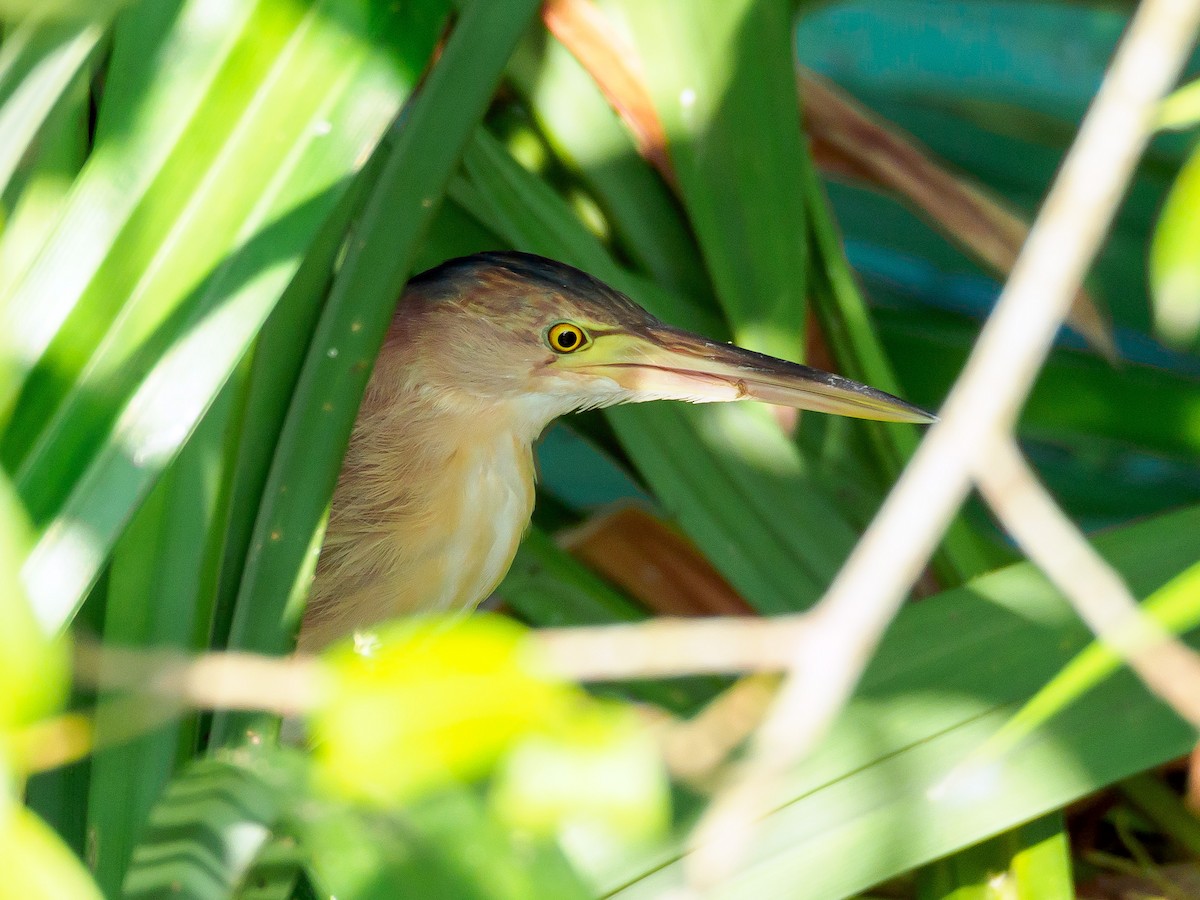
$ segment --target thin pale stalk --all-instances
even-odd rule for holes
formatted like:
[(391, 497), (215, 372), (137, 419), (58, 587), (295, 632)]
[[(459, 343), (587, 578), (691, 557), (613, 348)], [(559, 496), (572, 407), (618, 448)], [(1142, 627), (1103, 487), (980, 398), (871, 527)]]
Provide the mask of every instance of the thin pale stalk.
[(1152, 128), (1157, 103), (1178, 77), (1200, 21), (1200, 4), (1192, 0), (1149, 0), (1140, 6), (1007, 285), (943, 411), (943, 420), (932, 427), (905, 473), (813, 615), (819, 639), (798, 641), (792, 672), (729, 788), (717, 797), (695, 832), (689, 875), (695, 884), (711, 884), (728, 876), (743, 858), (764, 796), (769, 796), (779, 775), (812, 749), (848, 700), (883, 633), (970, 488), (972, 472), (995, 438), (1008, 433), (1109, 225)]

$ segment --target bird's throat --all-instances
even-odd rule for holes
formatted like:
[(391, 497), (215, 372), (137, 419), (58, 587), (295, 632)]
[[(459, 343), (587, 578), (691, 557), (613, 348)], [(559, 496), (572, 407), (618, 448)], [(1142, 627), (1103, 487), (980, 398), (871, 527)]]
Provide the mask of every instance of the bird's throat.
[(487, 415), (440, 412), (432, 422), (404, 411), (401, 405), (393, 404), (374, 412), (365, 409), (356, 426), (332, 504), (329, 524), (301, 636), (303, 649), (315, 649), (345, 634), (380, 620), (411, 613), (455, 611), (473, 608), (493, 590), (508, 569), (532, 512), (534, 477), (531, 428), (514, 410), (494, 409)]

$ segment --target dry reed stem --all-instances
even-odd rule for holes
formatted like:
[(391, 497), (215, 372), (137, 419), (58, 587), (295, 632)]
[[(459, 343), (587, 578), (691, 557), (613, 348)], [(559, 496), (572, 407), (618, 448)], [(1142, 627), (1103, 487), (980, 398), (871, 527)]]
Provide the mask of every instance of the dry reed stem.
[(1026, 555), (1050, 578), (1096, 635), (1124, 659), (1149, 688), (1200, 730), (1200, 658), (1189, 648), (1143, 613), (1121, 576), (1094, 549), (1040, 483), (1013, 440), (996, 440), (977, 468), (976, 480), (985, 498)]
[(780, 775), (812, 749), (848, 700), (880, 638), (970, 488), (972, 476), (995, 440), (1007, 440), (1018, 412), (1101, 243), (1152, 128), (1157, 103), (1177, 79), (1200, 21), (1200, 4), (1194, 0), (1145, 0), (1137, 11), (1003, 291), (943, 409), (943, 419), (930, 429), (910, 464), (819, 605), (809, 615), (811, 624), (798, 639), (791, 671), (773, 707), (753, 740), (748, 757), (715, 800), (693, 833), (687, 867), (689, 885), (702, 890), (729, 876), (745, 856), (757, 817), (767, 806)]

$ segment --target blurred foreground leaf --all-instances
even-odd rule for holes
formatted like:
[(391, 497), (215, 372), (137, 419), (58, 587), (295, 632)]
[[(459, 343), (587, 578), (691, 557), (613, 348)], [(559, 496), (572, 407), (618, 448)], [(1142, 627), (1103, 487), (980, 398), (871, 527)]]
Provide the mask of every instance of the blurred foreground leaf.
[(29, 809), (7, 804), (0, 794), (0, 870), (4, 877), (3, 892), (12, 898), (62, 898), (66, 900), (101, 900), (102, 895), (82, 864), (63, 843), (60, 837)]
[(0, 750), (5, 729), (33, 721), (54, 711), (65, 701), (69, 687), (67, 647), (64, 641), (47, 637), (27, 604), (18, 576), (21, 561), (29, 545), (29, 526), (8, 479), (0, 474)]
[(1155, 329), (1165, 342), (1184, 349), (1200, 347), (1200, 201), (1200, 147), (1192, 153), (1178, 175), (1165, 203), (1155, 232), (1151, 249), (1149, 274), (1153, 293)]
[(386, 804), (400, 803), (453, 781), (477, 779), (527, 731), (556, 726), (584, 697), (554, 676), (533, 657), (524, 629), (512, 621), (492, 615), (478, 615), (452, 622), (417, 617), (376, 631), (364, 631), (325, 654), (333, 676), (330, 690), (311, 722), (321, 781), (331, 790), (351, 798)]
[(635, 850), (667, 833), (671, 811), (668, 779), (655, 741), (627, 707), (607, 703), (577, 717), (570, 729), (561, 735), (529, 735), (508, 755), (492, 788), (491, 803), (499, 820), (518, 833), (558, 839), (584, 869), (594, 869), (612, 857)]
[(212, 758), (195, 761), (172, 782), (154, 808), (146, 835), (136, 850), (122, 890), (122, 897), (149, 900), (166, 896), (179, 896), (201, 900), (231, 897), (249, 871), (255, 856), (266, 844), (290, 794), (251, 770), (227, 760)]

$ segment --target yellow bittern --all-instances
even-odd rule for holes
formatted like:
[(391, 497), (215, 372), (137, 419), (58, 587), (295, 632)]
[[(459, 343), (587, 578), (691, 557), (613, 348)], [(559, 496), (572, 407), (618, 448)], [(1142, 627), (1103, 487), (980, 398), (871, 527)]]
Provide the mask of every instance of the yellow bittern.
[(934, 417), (891, 395), (839, 376), (711, 340), (664, 324), (622, 294), (581, 271), (535, 255), (497, 251), (453, 260), (411, 279), (397, 309), (365, 393), (333, 499), (327, 532), (301, 634), (301, 647), (314, 650), (355, 629), (397, 615), (473, 608), (495, 588), (511, 564), (534, 505), (533, 445), (551, 421), (568, 412), (667, 398), (698, 403), (747, 399), (862, 418), (922, 423)]

